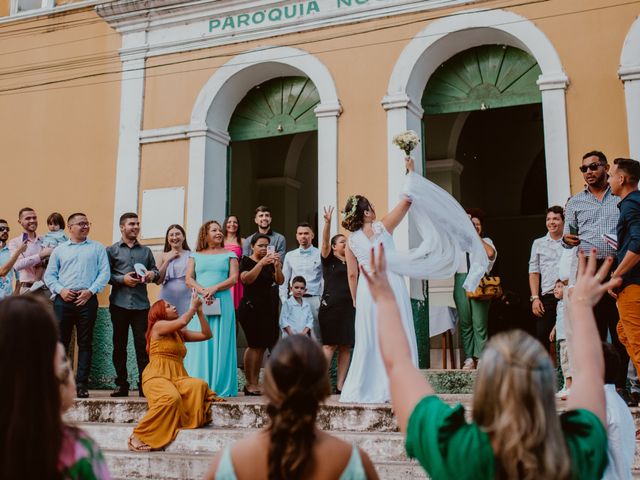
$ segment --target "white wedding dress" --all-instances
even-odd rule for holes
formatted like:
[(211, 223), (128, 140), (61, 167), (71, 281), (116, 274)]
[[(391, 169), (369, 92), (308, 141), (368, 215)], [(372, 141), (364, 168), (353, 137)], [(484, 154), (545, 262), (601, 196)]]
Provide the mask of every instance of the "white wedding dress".
[[(366, 280), (362, 276), (358, 282), (356, 299), (355, 342), (351, 365), (343, 387), (340, 402), (351, 403), (382, 403), (390, 401), (388, 380), (380, 353), (377, 332), (377, 308), (373, 300)], [(349, 238), (349, 247), (361, 266), (370, 272), (370, 250), (372, 245), (377, 252), (380, 244), (383, 243), (387, 256), (395, 251), (394, 241), (381, 222), (373, 223), (374, 237), (370, 240), (361, 229), (353, 233)], [(408, 338), (413, 362), (417, 367), (417, 350), (411, 305), (406, 285), (402, 276), (388, 271), (389, 281), (399, 307), (403, 327)]]
[[(459, 254), (470, 253), (470, 267), (464, 286), (468, 291), (474, 291), (487, 268), (489, 261), (479, 236), (465, 211), (450, 194), (418, 174), (410, 173), (406, 178), (403, 195), (413, 201), (409, 211), (421, 238), (420, 246), (403, 252), (396, 251), (393, 238), (381, 222), (374, 222), (372, 226), (374, 234), (370, 240), (361, 229), (352, 234), (348, 240), (350, 249), (361, 266), (370, 272), (370, 251), (372, 247), (377, 251), (380, 244), (384, 245), (387, 262), (387, 275), (400, 310), (402, 325), (407, 337), (414, 365), (418, 365), (417, 349), (411, 304), (403, 275), (418, 279), (444, 279), (453, 277), (458, 267)], [(390, 401), (389, 382), (380, 353), (377, 329), (377, 310), (365, 278), (359, 278), (356, 297), (355, 342), (351, 365), (343, 387), (340, 402), (347, 403), (382, 403)]]

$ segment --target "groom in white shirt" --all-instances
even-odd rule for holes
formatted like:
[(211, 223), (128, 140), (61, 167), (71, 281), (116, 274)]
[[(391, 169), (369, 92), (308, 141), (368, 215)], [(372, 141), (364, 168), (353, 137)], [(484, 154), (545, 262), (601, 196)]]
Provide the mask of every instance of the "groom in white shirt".
[(310, 224), (306, 222), (301, 222), (296, 229), (296, 239), (300, 247), (287, 253), (283, 265), (284, 282), (279, 286), (282, 305), (286, 302), (289, 292), (289, 283), (291, 279), (297, 276), (302, 276), (306, 282), (306, 292), (302, 300), (310, 306), (314, 319), (313, 327), (315, 338), (321, 342), (320, 330), (318, 320), (318, 314), (323, 285), (321, 258), (319, 249), (313, 246), (314, 233)]

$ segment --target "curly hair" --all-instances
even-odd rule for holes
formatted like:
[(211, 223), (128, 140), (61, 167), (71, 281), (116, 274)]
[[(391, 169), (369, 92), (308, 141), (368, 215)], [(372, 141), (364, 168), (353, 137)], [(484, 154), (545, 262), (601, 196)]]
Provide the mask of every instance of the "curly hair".
[[(364, 211), (371, 209), (371, 204), (366, 197), (359, 195), (355, 195), (348, 198), (344, 210), (344, 217), (341, 225), (350, 232), (354, 232), (360, 229), (364, 224)], [(353, 206), (355, 201), (355, 207)]]
[(481, 357), (481, 364), (475, 384), (473, 402), (473, 417), (478, 426), (490, 436), (496, 462), (496, 479), (503, 480), (510, 479), (533, 480), (542, 478), (552, 480), (569, 480), (571, 465), (568, 449), (563, 436), (554, 398), (556, 375), (551, 359), (540, 342), (522, 331), (514, 330), (496, 335), (491, 339)]
[[(196, 247), (196, 252), (208, 249), (209, 248), (208, 244), (207, 239), (209, 228), (211, 224), (216, 224), (222, 232), (222, 227), (218, 221), (214, 220), (209, 220), (202, 225), (199, 230), (198, 235)], [(225, 245), (224, 244), (224, 239), (223, 242), (221, 246)]]
[(270, 442), (268, 454), (268, 479), (273, 480), (299, 480), (314, 467), (312, 451), (315, 438), (315, 425), (319, 404), (331, 393), (327, 373), (327, 363), (321, 348), (307, 336), (293, 335), (279, 341), (268, 362), (265, 373), (265, 393), (268, 398), (267, 412), (270, 422), (267, 430), (270, 436)]

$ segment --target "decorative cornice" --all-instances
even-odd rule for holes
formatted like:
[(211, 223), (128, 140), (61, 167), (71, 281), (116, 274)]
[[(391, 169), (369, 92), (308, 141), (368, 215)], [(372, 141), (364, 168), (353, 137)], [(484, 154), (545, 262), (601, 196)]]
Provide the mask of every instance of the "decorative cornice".
[(421, 106), (417, 104), (408, 96), (404, 93), (399, 94), (388, 95), (383, 98), (381, 103), (383, 107), (386, 111), (397, 109), (408, 109), (412, 113), (419, 118), (422, 118), (424, 114), (424, 110)]
[(317, 118), (328, 117), (338, 117), (342, 112), (342, 107), (339, 103), (332, 104), (320, 104), (313, 110)]
[(189, 138), (190, 129), (188, 125), (181, 125), (177, 126), (148, 130), (145, 130), (140, 133), (140, 144), (156, 143), (179, 140), (185, 140)]
[[(448, 8), (454, 6), (482, 2), (487, 0), (432, 0), (428, 1), (404, 0), (380, 0), (366, 2), (330, 0), (204, 0), (187, 1), (181, 0), (116, 0), (99, 5), (96, 10), (112, 27), (121, 32), (146, 30), (148, 35), (149, 56), (160, 55), (243, 42), (326, 27), (359, 22), (395, 15)], [(296, 9), (297, 14), (284, 16), (284, 8), (288, 9), (290, 15)], [(218, 26), (212, 29), (210, 21)], [(255, 16), (260, 16), (257, 20), (249, 20)], [(229, 25), (224, 23), (230, 18)]]
[(230, 144), (231, 138), (228, 132), (216, 129), (212, 129), (205, 125), (189, 125), (187, 132), (187, 138), (207, 137), (208, 138), (222, 144), (226, 146)]
[(619, 67), (618, 73), (619, 77), (623, 82), (636, 80), (640, 80), (640, 65), (627, 65)]
[(563, 72), (552, 74), (544, 74), (539, 77), (536, 83), (539, 87), (540, 91), (551, 90), (566, 90), (569, 84), (569, 80), (565, 73)]

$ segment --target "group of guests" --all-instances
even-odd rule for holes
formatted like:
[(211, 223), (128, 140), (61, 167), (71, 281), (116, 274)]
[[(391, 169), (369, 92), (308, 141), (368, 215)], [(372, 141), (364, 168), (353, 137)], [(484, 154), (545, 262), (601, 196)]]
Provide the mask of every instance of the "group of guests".
[[(405, 449), (433, 479), (470, 478), (478, 479), (545, 478), (562, 480), (572, 478), (631, 478), (619, 466), (614, 450), (619, 433), (606, 429), (609, 405), (604, 386), (609, 358), (599, 339), (593, 309), (605, 292), (621, 285), (621, 279), (604, 280), (613, 262), (609, 258), (598, 269), (594, 250), (588, 260), (581, 252), (576, 283), (568, 300), (567, 321), (573, 333), (569, 340), (576, 363), (567, 412), (557, 415), (554, 402), (555, 372), (550, 356), (539, 342), (519, 330), (493, 336), (482, 353), (475, 388), (471, 421), (466, 420), (463, 406), (450, 407), (436, 396), (429, 382), (414, 364), (395, 295), (387, 276), (384, 245), (379, 247), (377, 256), (371, 249), (371, 268), (361, 271), (379, 311), (378, 342), (390, 383), (392, 407), (406, 441)], [(0, 478), (83, 478), (110, 479), (100, 448), (80, 429), (65, 424), (61, 415), (73, 403), (74, 381), (49, 304), (34, 296), (15, 296), (0, 302), (0, 362), (13, 367), (0, 369), (0, 380), (13, 394), (0, 396)], [(228, 479), (279, 478), (331, 478), (378, 479), (376, 470), (365, 451), (318, 429), (315, 423), (320, 405), (330, 393), (326, 358), (317, 342), (304, 335), (293, 335), (277, 343), (266, 366), (264, 389), (267, 401), (268, 426), (226, 448), (214, 458), (206, 478)], [(213, 395), (204, 382), (194, 379), (168, 384), (161, 373), (172, 370), (176, 377), (186, 377), (178, 358), (184, 355), (184, 341), (202, 341), (212, 336), (198, 294), (193, 292), (187, 312), (179, 316), (175, 306), (156, 302), (149, 316), (148, 344), (152, 362), (144, 373), (147, 392), (176, 390), (173, 399), (191, 391), (193, 424), (206, 423)], [(176, 421), (174, 416), (150, 410), (135, 432), (145, 439), (144, 421), (155, 413), (168, 423)], [(197, 316), (201, 331), (184, 330), (192, 315)]]
[[(27, 207), (20, 210), (17, 218), (24, 232), (9, 242), (9, 223), (0, 219), (0, 298), (15, 294), (35, 294), (51, 300), (60, 325), (61, 340), (68, 352), (74, 325), (77, 330), (78, 355), (77, 396), (86, 399), (91, 365), (93, 333), (98, 307), (97, 294), (110, 283), (109, 309), (113, 330), (113, 362), (116, 372), (114, 397), (127, 397), (130, 388), (127, 367), (128, 330), (132, 331), (139, 375), (138, 384), (140, 395), (144, 395), (143, 373), (148, 363), (149, 298), (146, 286), (151, 283), (161, 284), (159, 297), (183, 316), (190, 308), (193, 291), (202, 300), (213, 339), (188, 346), (184, 364), (191, 375), (204, 380), (220, 397), (237, 396), (236, 317), (242, 327), (248, 344), (244, 354), (245, 395), (261, 395), (258, 378), (264, 355), (283, 335), (308, 334), (319, 342), (324, 337), (326, 354), (330, 356), (338, 348), (338, 391), (344, 381), (354, 338), (354, 310), (347, 283), (344, 235), (329, 236), (333, 208), (324, 210), (326, 223), (321, 250), (312, 245), (314, 234), (310, 224), (302, 223), (295, 229), (299, 247), (287, 253), (283, 236), (271, 229), (271, 212), (267, 206), (256, 208), (255, 220), (258, 230), (246, 238), (242, 237), (237, 216), (229, 216), (222, 225), (216, 221), (205, 222), (199, 230), (195, 252), (190, 251), (183, 226), (170, 224), (166, 233), (163, 252), (157, 264), (151, 249), (138, 241), (140, 222), (136, 213), (125, 213), (120, 218), (121, 239), (107, 248), (89, 238), (90, 222), (84, 213), (73, 213), (65, 222), (60, 214), (52, 214), (48, 219), (50, 233), (37, 236), (38, 220), (35, 210)], [(200, 322), (193, 314), (189, 329), (200, 330)], [(64, 236), (65, 225), (69, 236)]]
[(565, 207), (553, 206), (546, 210), (547, 234), (533, 242), (529, 264), (529, 277), (531, 309), (536, 320), (537, 339), (550, 351), (555, 340), (559, 345), (558, 357), (566, 383), (558, 395), (565, 400), (571, 388), (575, 363), (568, 339), (570, 332), (564, 325), (565, 308), (563, 299), (567, 288), (575, 283), (577, 268), (577, 252), (590, 257), (596, 248), (595, 258), (599, 267), (609, 258), (615, 258), (614, 267), (608, 278), (621, 279), (621, 284), (600, 299), (594, 310), (598, 332), (602, 341), (610, 343), (620, 359), (618, 370), (614, 374), (615, 385), (620, 396), (630, 405), (638, 405), (640, 394), (627, 391), (627, 374), (630, 360), (636, 371), (640, 366), (640, 193), (637, 188), (640, 175), (640, 163), (632, 159), (616, 158), (611, 166), (601, 151), (592, 151), (584, 154), (580, 170), (585, 181), (585, 188), (569, 199)]

